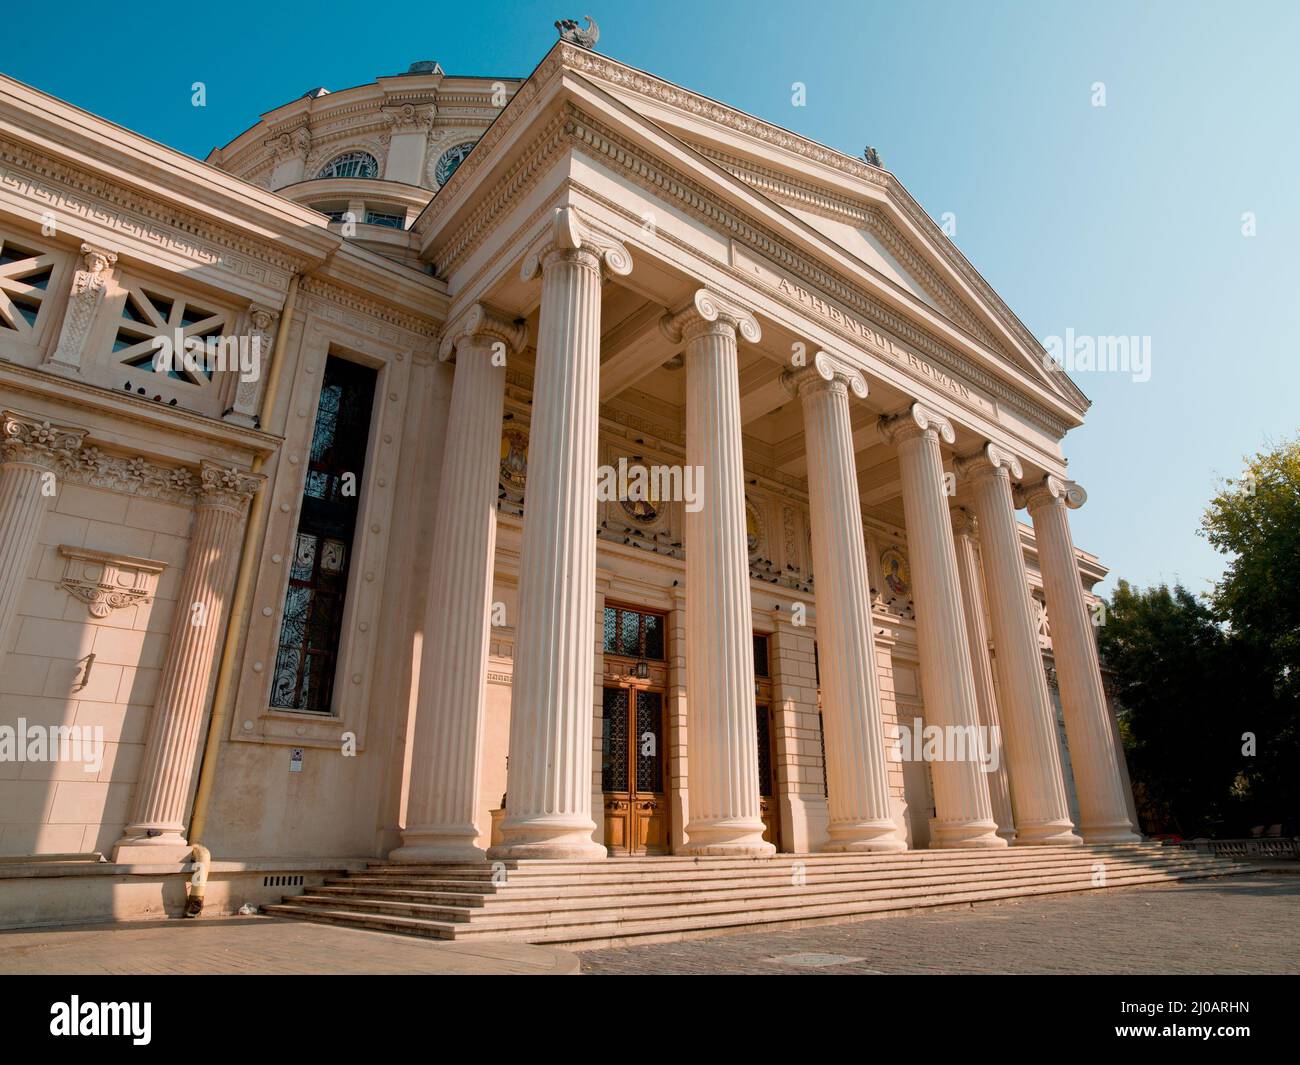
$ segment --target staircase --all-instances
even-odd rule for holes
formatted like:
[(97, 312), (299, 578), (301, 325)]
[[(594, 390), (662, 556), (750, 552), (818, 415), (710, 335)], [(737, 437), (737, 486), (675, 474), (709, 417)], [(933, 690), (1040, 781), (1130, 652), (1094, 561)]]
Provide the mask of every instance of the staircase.
[(1249, 866), (1153, 844), (1123, 846), (1016, 848), (1001, 851), (919, 850), (894, 854), (778, 855), (772, 858), (696, 858), (684, 856), (617, 858), (594, 862), (531, 861), (419, 866), (373, 863), (364, 871), (326, 880), (323, 886), (263, 908), (268, 914), (441, 939), (503, 939), (583, 948), (852, 921), (1053, 894), (1137, 886), (1255, 871)]

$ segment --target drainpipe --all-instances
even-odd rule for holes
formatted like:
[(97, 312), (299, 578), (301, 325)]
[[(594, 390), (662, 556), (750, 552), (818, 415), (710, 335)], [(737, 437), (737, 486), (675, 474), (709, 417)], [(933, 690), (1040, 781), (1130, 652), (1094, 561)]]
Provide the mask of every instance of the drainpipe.
[[(254, 580), (254, 565), (267, 520), (269, 492), (265, 486), (252, 499), (245, 530), (235, 588), (232, 596), (226, 633), (219, 662), (217, 681), (188, 835), (196, 865), (185, 916), (197, 917), (201, 911), (211, 855), (207, 848), (201, 845), (213, 789), (221, 736), (226, 726), (235, 696), (234, 670), (236, 657), (247, 628), (247, 618)], [(296, 274), (291, 278), (277, 329), (273, 350), (274, 354), (261, 403), (259, 424), (265, 427), (274, 411), (287, 353), (287, 338), (293, 316), (301, 274)], [(252, 462), (252, 472), (259, 472), (265, 461), (259, 454)]]

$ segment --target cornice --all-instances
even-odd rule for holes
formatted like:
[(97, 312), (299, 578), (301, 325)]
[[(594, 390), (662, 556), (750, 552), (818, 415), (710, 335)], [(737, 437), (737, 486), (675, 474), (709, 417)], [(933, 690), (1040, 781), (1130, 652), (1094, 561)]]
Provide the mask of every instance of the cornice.
[[(596, 53), (562, 44), (554, 62), (601, 80), (630, 89), (646, 97), (788, 151), (886, 191), (892, 201), (918, 228), (931, 234), (949, 262), (976, 291), (999, 312), (1005, 323), (1030, 352), (1041, 352), (1041, 344), (912, 197), (897, 178), (889, 172), (733, 108)], [(1090, 402), (1072, 381), (1066, 388), (1085, 411)]]
[(717, 163), (738, 179), (789, 206), (797, 206), (836, 221), (867, 228), (886, 245), (891, 254), (916, 277), (929, 295), (937, 301), (952, 320), (1015, 367), (1007, 351), (992, 334), (969, 310), (957, 294), (902, 236), (889, 219), (874, 205), (858, 202), (782, 173), (735, 157), (704, 144), (688, 142), (694, 150)]
[[(780, 235), (729, 208), (705, 186), (669, 168), (634, 145), (574, 108), (566, 125), (566, 133), (609, 166), (658, 197), (672, 199), (678, 207), (761, 254), (812, 287), (819, 289), (881, 328), (906, 341), (950, 373), (975, 384), (1059, 439), (1068, 429), (1064, 422), (994, 375), (947, 348), (927, 332), (865, 292), (852, 281), (802, 253)], [(584, 192), (637, 225), (642, 223), (624, 207), (595, 190), (583, 187)], [(680, 241), (661, 229), (657, 237), (698, 255), (699, 250)], [(767, 294), (797, 313), (802, 313), (796, 302), (771, 291)], [(842, 334), (851, 349), (858, 343), (849, 332), (828, 321), (826, 327)], [(745, 277), (729, 263), (716, 264), (742, 283)]]
[(165, 432), (176, 433), (227, 449), (239, 448), (265, 456), (272, 454), (281, 442), (280, 438), (268, 433), (175, 407), (166, 406), (132, 394), (0, 360), (0, 387), (114, 417), (126, 417)]
[[(0, 138), (0, 184), (38, 205), (78, 217), (121, 234), (123, 239), (134, 239), (281, 291), (286, 290), (291, 274), (316, 264), (320, 258), (289, 254), (274, 242), (253, 241), (246, 232), (214, 222), (210, 217), (137, 192), (105, 178), (93, 176), (12, 140)], [(328, 236), (324, 239), (337, 243), (339, 238)]]

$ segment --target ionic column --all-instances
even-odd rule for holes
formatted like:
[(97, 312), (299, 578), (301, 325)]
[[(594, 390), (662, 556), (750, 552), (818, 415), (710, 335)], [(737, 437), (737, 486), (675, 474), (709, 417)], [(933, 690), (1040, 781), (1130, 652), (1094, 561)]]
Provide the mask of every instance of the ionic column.
[(114, 850), (114, 862), (179, 862), (190, 849), (186, 839), (186, 817), (198, 759), (201, 735), (214, 673), (214, 663), (226, 623), (225, 610), (231, 592), (248, 502), (266, 478), (204, 462), (176, 609), (135, 790), (130, 821)]
[(63, 463), (80, 449), (87, 430), (55, 425), (29, 416), (6, 410), (0, 414), (0, 656), (5, 652), (8, 632), (16, 615), (31, 558), (49, 502), (56, 495), (58, 474)]
[(601, 858), (607, 852), (591, 838), (596, 826), (591, 816), (592, 690), (594, 670), (600, 314), (602, 268), (614, 274), (630, 274), (631, 260), (625, 248), (584, 225), (574, 208), (556, 209), (546, 244), (526, 259), (520, 276), (528, 282), (540, 271), (543, 279), (535, 370), (527, 493), (520, 565), (518, 617), (511, 709), (506, 816), (502, 823), (502, 843), (489, 851), (490, 858)]
[(939, 760), (931, 764), (937, 815), (931, 826), (931, 846), (943, 848), (1005, 847), (1008, 841), (997, 835), (985, 774), (977, 758), (977, 744), (969, 742), (979, 735), (980, 723), (939, 442), (954, 443), (955, 433), (946, 419), (916, 402), (906, 413), (880, 420), (881, 435), (897, 446), (910, 554), (926, 724), (942, 727), (949, 736), (955, 728), (968, 738), (964, 758)]
[(750, 581), (746, 530), (737, 354), (737, 331), (753, 344), (761, 338), (758, 323), (749, 312), (703, 288), (696, 292), (690, 305), (662, 322), (666, 336), (685, 345), (687, 463), (697, 471), (701, 508), (685, 513), (689, 824), (685, 853), (720, 855), (770, 855), (775, 846), (763, 840), (758, 775)]
[(986, 774), (993, 816), (998, 825), (998, 834), (1013, 843), (1016, 832), (1007, 775), (1005, 752), (989, 653), (980, 558), (977, 554), (975, 520), (971, 513), (960, 507), (952, 510), (954, 541), (972, 663), (972, 670), (981, 724), (991, 732), (990, 749), (995, 750), (998, 761), (997, 768)]
[(1023, 476), (1018, 459), (993, 444), (987, 444), (978, 454), (957, 462), (958, 471), (969, 481), (979, 532), (994, 647), (1000, 701), (999, 706), (1018, 845), (1072, 845), (1081, 842), (1073, 831), (1058, 750), (1055, 726), (1031, 604), (1028, 579), (1014, 511), (1011, 478)]
[(1052, 636), (1052, 644), (1080, 813), (1080, 830), (1089, 844), (1134, 842), (1139, 840), (1130, 820), (1101, 677), (1094, 635), (1088, 616), (1068, 522), (1067, 506), (1079, 507), (1087, 497), (1078, 485), (1049, 476), (1023, 492), (1023, 499), (1032, 517)]
[(883, 715), (876, 666), (864, 532), (856, 473), (848, 397), (850, 388), (861, 399), (868, 394), (863, 374), (820, 351), (809, 368), (785, 374), (786, 387), (800, 397), (803, 409), (811, 515), (819, 655), (826, 751), (830, 841), (822, 849), (834, 851), (894, 851), (907, 849), (891, 814), (884, 740)]
[(507, 359), (524, 345), (525, 330), (477, 304), (443, 338), (439, 357), (456, 363), (441, 471), (433, 540), (434, 562), (426, 617), (403, 845), (389, 855), (393, 862), (419, 862), (481, 860), (486, 854), (476, 843), (481, 750), (495, 546), (497, 481)]

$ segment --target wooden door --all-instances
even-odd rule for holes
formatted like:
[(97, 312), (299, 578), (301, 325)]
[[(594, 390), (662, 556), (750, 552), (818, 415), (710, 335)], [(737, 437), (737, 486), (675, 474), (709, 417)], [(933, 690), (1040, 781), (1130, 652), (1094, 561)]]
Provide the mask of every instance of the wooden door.
[(605, 844), (611, 854), (628, 855), (667, 853), (669, 844), (665, 736), (662, 692), (645, 688), (606, 687), (603, 698), (602, 781), (605, 811)]

